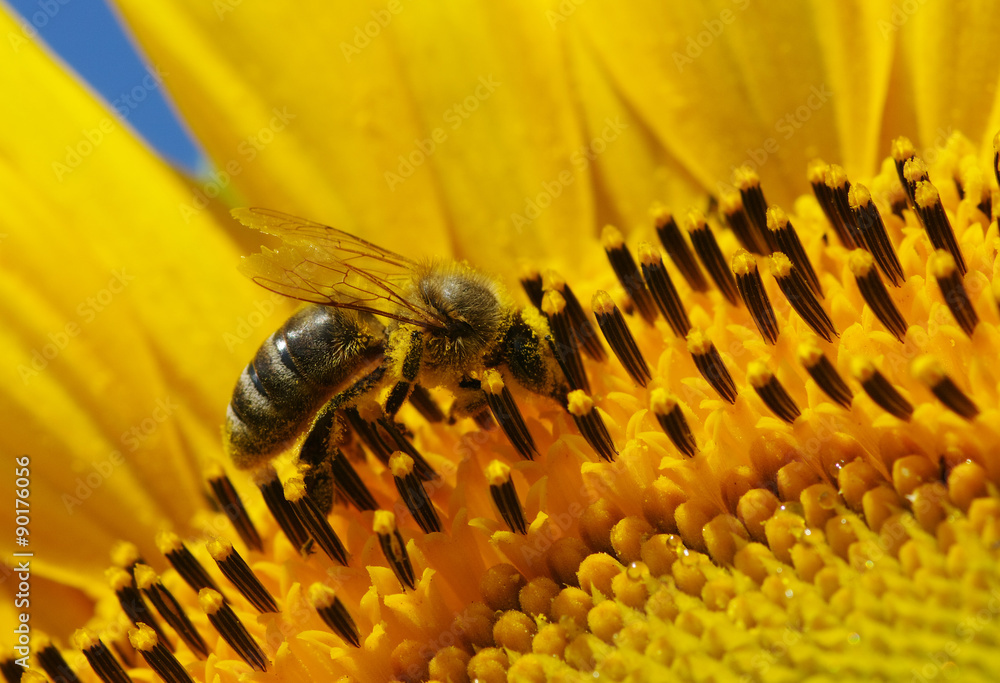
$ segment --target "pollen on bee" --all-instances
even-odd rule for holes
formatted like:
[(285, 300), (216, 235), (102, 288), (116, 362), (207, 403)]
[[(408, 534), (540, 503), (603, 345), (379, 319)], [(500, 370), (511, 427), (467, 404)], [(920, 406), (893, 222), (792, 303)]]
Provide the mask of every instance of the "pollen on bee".
[(385, 510), (375, 510), (373, 518), (373, 530), (378, 537), (380, 546), (387, 561), (403, 588), (415, 589), (415, 574), (403, 539), (397, 527), (395, 514)]
[(939, 361), (931, 355), (924, 355), (915, 359), (911, 366), (911, 372), (913, 376), (929, 388), (932, 392), (946, 407), (967, 420), (973, 420), (979, 413), (978, 407), (958, 386), (944, 371)]
[(256, 670), (263, 672), (267, 670), (268, 659), (260, 646), (247, 630), (245, 626), (219, 592), (205, 587), (200, 591), (198, 596), (199, 604), (213, 626), (220, 635), (246, 663)]
[(165, 681), (180, 683), (193, 680), (185, 669), (171, 652), (160, 642), (157, 633), (145, 623), (139, 623), (135, 628), (129, 630), (128, 637), (131, 644), (140, 654), (151, 669)]
[(510, 530), (523, 535), (527, 533), (527, 525), (522, 507), (517, 495), (510, 472), (510, 467), (498, 460), (493, 460), (487, 465), (485, 473), (489, 483), (491, 496), (505, 522)]
[(636, 341), (621, 312), (607, 293), (599, 289), (595, 294), (592, 301), (592, 307), (600, 328), (607, 342), (623, 367), (636, 384), (644, 387), (652, 377), (646, 361), (637, 345)]
[(309, 590), (309, 600), (325, 624), (335, 632), (345, 641), (356, 647), (360, 647), (360, 635), (354, 620), (333, 589), (321, 583), (313, 583)]
[(264, 587), (242, 557), (228, 540), (220, 538), (210, 540), (206, 544), (206, 548), (217, 564), (221, 572), (254, 607), (261, 613), (272, 612), (278, 612), (278, 606), (270, 592)]
[(183, 610), (180, 604), (162, 583), (154, 570), (146, 565), (140, 564), (135, 567), (135, 579), (137, 586), (143, 593), (161, 616), (185, 642), (191, 651), (201, 658), (206, 658), (209, 653), (206, 644)]

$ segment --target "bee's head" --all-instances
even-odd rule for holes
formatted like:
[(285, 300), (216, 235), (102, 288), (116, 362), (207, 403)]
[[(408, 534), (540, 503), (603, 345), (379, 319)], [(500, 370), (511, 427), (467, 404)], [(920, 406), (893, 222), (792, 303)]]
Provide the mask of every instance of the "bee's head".
[(431, 333), (426, 348), (431, 362), (439, 364), (463, 364), (480, 357), (497, 339), (504, 316), (504, 309), (495, 284), (483, 275), (467, 268), (456, 266), (430, 268), (419, 280), (419, 289), (422, 300), (443, 322), (443, 328)]

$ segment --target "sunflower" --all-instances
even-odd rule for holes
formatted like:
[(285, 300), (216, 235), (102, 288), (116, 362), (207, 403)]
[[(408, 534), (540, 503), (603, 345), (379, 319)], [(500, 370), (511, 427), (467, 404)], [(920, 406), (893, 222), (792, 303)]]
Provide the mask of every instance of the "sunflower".
[[(264, 7), (228, 0), (192, 5), (122, 0), (119, 9), (215, 166), (205, 177), (189, 178), (168, 167), (3, 14), (14, 55), (0, 66), (7, 91), (20, 94), (0, 140), (3, 318), (5, 448), (28, 479), (27, 546), (5, 525), (3, 628), (15, 647), (28, 614), (31, 668), (115, 681), (121, 668), (138, 679), (197, 680), (465, 680), (584, 680), (989, 680), (998, 636), (998, 380), (991, 358), (999, 332), (994, 134), (1000, 127), (993, 46), (1000, 15), (990, 3), (899, 2), (762, 6), (743, 0), (708, 4), (587, 2), (411, 5), (404, 0)], [(338, 226), (411, 256), (452, 256), (526, 290), (521, 305), (553, 336), (573, 387), (563, 408), (489, 372), (480, 378), (505, 429), (520, 414), (519, 431), (427, 420), (428, 406), (450, 402), (446, 389), (400, 411), (400, 453), (378, 454), (358, 444), (346, 454), (379, 510), (339, 503), (327, 517), (303, 491), (294, 452), (252, 478), (225, 461), (219, 431), (235, 380), (258, 346), (295, 308), (239, 276), (234, 264), (264, 240), (227, 216), (236, 203), (270, 207)], [(420, 494), (431, 501), (439, 532), (412, 511)], [(421, 462), (438, 476), (411, 484)], [(4, 661), (4, 674), (18, 671), (16, 647)]]

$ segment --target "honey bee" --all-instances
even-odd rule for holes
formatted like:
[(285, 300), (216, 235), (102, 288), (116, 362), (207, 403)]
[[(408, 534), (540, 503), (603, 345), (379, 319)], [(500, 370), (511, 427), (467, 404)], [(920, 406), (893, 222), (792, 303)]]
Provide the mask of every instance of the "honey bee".
[(305, 434), (304, 444), (321, 444), (300, 454), (308, 493), (322, 510), (329, 511), (337, 485), (331, 464), (344, 440), (344, 425), (358, 420), (358, 406), (381, 411), (381, 416), (362, 425), (393, 431), (395, 414), (410, 397), (427, 397), (426, 388), (444, 387), (453, 393), (452, 417), (474, 417), (482, 424), (490, 423), (488, 402), (481, 383), (484, 372), (493, 368), (530, 391), (566, 403), (567, 379), (557, 358), (545, 320), (535, 309), (518, 309), (500, 283), (468, 265), (447, 259), (420, 263), (338, 229), (268, 209), (236, 209), (231, 214), (243, 224), (280, 238), (284, 244), (277, 250), (266, 249), (245, 259), (241, 270), (264, 288), (310, 304), (290, 317), (258, 350), (239, 378), (228, 407), (224, 435), (225, 447), (236, 468), (256, 469), (291, 447)]

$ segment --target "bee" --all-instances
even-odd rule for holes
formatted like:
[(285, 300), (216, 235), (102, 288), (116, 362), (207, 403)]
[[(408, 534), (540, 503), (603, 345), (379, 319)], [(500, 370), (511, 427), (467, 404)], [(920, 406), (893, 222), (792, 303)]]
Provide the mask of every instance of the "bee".
[[(236, 468), (259, 468), (306, 436), (299, 455), (309, 497), (324, 511), (330, 511), (334, 494), (346, 485), (337, 482), (335, 462), (345, 438), (345, 423), (358, 426), (360, 406), (369, 417), (374, 406), (376, 418), (361, 419), (360, 429), (381, 427), (405, 451), (405, 438), (395, 426), (395, 414), (408, 399), (427, 405), (426, 389), (443, 386), (454, 394), (451, 417), (474, 417), (481, 425), (492, 422), (481, 378), (491, 368), (533, 393), (548, 396), (565, 405), (568, 384), (544, 318), (534, 309), (518, 309), (500, 283), (463, 262), (440, 260), (420, 263), (335, 228), (263, 208), (234, 209), (233, 216), (245, 225), (281, 238), (283, 245), (277, 250), (266, 249), (245, 259), (241, 268), (254, 282), (274, 292), (310, 304), (293, 315), (262, 344), (237, 381), (227, 412), (224, 433), (225, 448)], [(434, 475), (424, 461), (424, 479)]]

